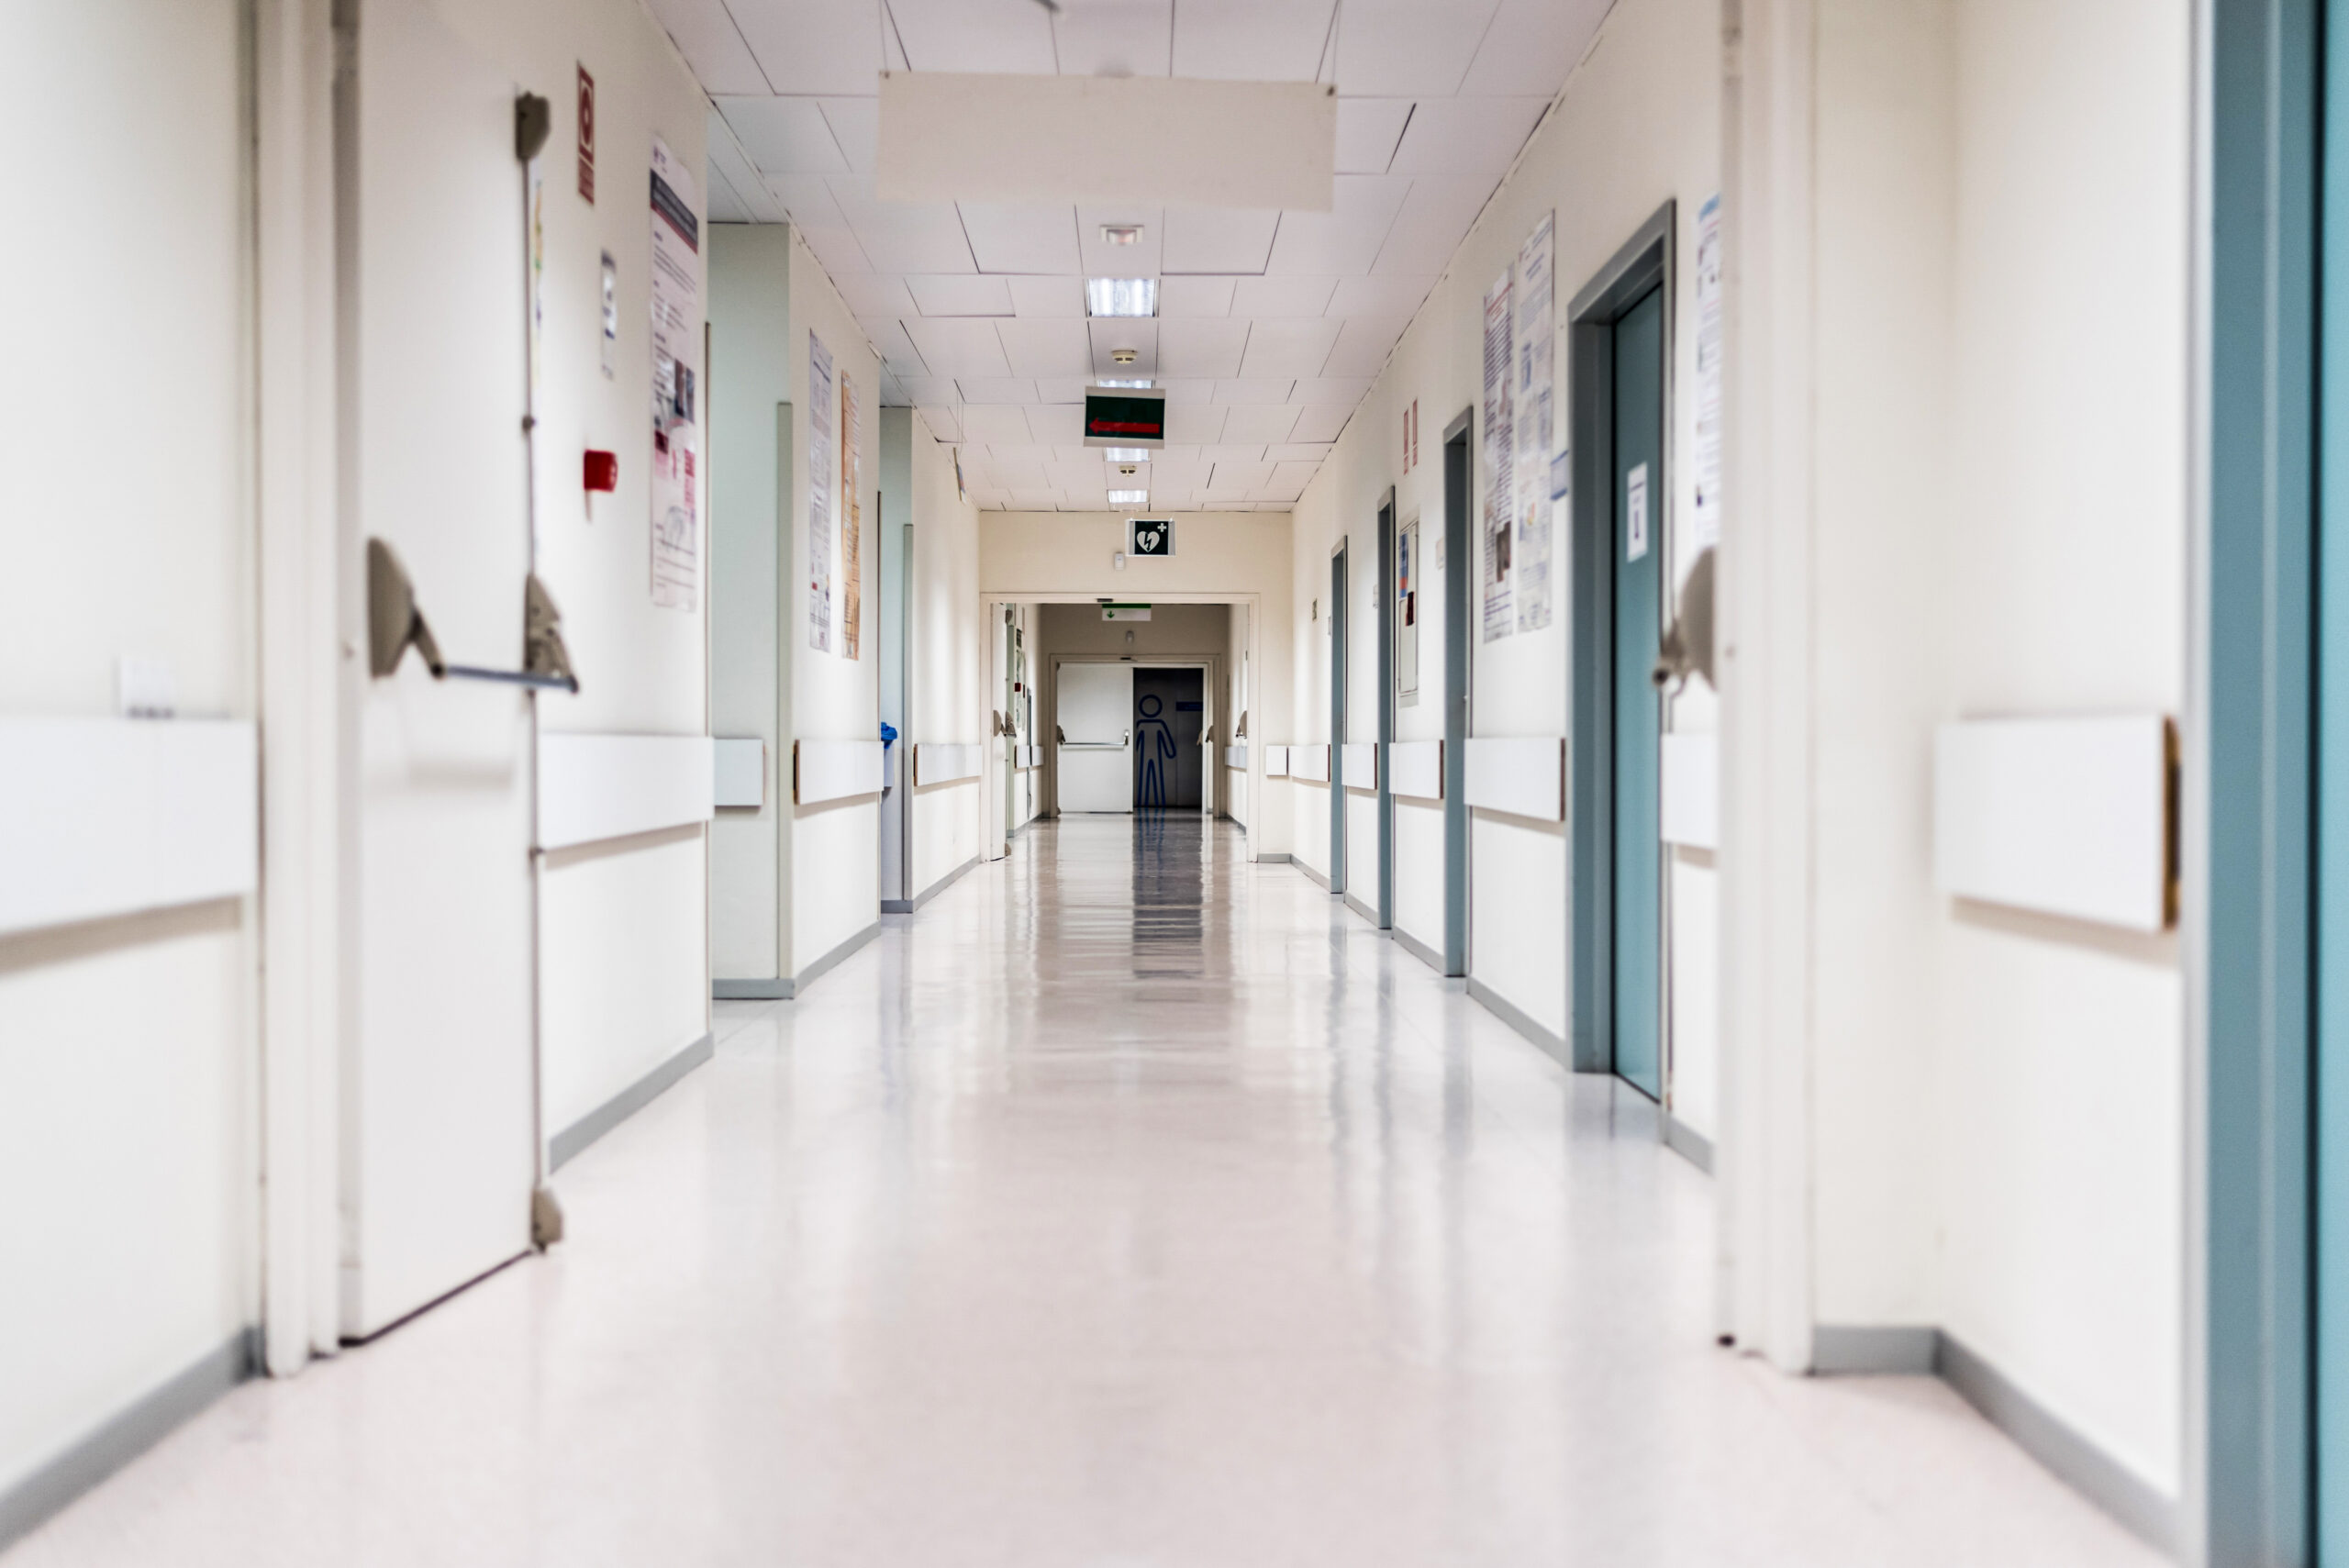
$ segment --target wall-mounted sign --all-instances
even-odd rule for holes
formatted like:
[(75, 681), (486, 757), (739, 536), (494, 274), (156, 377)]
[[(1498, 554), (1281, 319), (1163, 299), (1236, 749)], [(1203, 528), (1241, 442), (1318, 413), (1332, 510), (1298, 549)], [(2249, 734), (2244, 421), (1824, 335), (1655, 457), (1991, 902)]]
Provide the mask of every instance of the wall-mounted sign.
[(594, 80), (583, 63), (577, 71), (577, 151), (579, 195), (592, 206), (596, 196), (595, 154), (596, 109)]
[(1088, 447), (1163, 447), (1165, 432), (1165, 397), (1163, 390), (1087, 387), (1085, 403), (1084, 444)]
[(1119, 604), (1105, 602), (1101, 604), (1102, 618), (1106, 621), (1148, 621), (1152, 619), (1152, 606), (1147, 604)]
[(1137, 519), (1129, 520), (1129, 541), (1127, 553), (1131, 557), (1154, 558), (1171, 558), (1175, 552), (1174, 529), (1170, 519)]

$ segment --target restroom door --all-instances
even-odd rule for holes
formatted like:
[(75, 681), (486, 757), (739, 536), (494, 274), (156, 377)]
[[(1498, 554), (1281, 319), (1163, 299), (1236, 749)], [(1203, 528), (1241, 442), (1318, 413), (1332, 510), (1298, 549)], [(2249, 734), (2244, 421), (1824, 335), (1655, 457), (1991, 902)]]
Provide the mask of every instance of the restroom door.
[(1345, 544), (1341, 543), (1332, 554), (1329, 621), (1330, 700), (1329, 804), (1330, 807), (1330, 892), (1341, 895), (1347, 887), (1343, 744), (1347, 738), (1347, 562)]
[[(529, 1249), (536, 1095), (532, 1063), (531, 697), (517, 685), (431, 677), (412, 651), (389, 678), (373, 679), (353, 661), (349, 768), (351, 1078), (345, 1083), (343, 1336), (367, 1337)], [(364, 539), (380, 536), (404, 562), (420, 609), (449, 662), (511, 668), (521, 653), (529, 542), (527, 515), (523, 168), (516, 157), (516, 84), (446, 28), (425, 0), (367, 0), (358, 31), (355, 78), (336, 93), (341, 197), (350, 209), (339, 239), (351, 328), (339, 369), (354, 438), (342, 457), (351, 495), (344, 567), (351, 604), (361, 604)], [(363, 617), (345, 636), (365, 647)]]
[(1631, 306), (1615, 324), (1612, 479), (1615, 521), (1613, 604), (1613, 1005), (1615, 1072), (1653, 1097), (1663, 1097), (1662, 1043), (1660, 773), (1661, 698), (1651, 679), (1660, 645), (1662, 598), (1664, 294), (1659, 286)]

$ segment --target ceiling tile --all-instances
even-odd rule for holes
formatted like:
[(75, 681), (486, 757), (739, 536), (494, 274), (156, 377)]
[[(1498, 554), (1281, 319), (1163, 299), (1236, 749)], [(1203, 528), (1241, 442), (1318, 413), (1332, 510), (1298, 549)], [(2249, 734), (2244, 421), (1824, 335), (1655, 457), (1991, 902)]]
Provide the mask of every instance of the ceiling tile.
[(758, 94), (773, 90), (721, 0), (652, 0), (652, 13), (675, 44), (706, 92), (715, 95)]
[(1202, 447), (1219, 441), (1229, 409), (1225, 406), (1210, 404), (1169, 404), (1166, 421), (1167, 439), (1170, 442)]
[(1274, 469), (1274, 464), (1259, 461), (1218, 460), (1215, 464), (1208, 489), (1210, 495), (1223, 495), (1236, 494), (1242, 495), (1258, 489), (1270, 483)]
[(1230, 315), (1234, 294), (1235, 278), (1202, 275), (1174, 275), (1161, 279), (1159, 303), (1161, 317), (1220, 317)]
[(1264, 450), (1261, 445), (1227, 443), (1204, 447), (1202, 452), (1202, 460), (1218, 465), (1233, 462), (1253, 462), (1263, 461)]
[(979, 466), (994, 485), (1004, 488), (1040, 487), (1047, 483), (1043, 464), (1031, 458), (1014, 453), (991, 453)]
[(1359, 403), (1372, 386), (1372, 377), (1359, 376), (1310, 378), (1297, 381), (1292, 388), (1289, 400), (1304, 405), (1351, 406)]
[(918, 314), (912, 295), (902, 278), (874, 274), (832, 275), (832, 280), (851, 311), (861, 318), (896, 318)]
[(1537, 95), (1553, 98), (1602, 22), (1613, 0), (1502, 0), (1459, 90), (1470, 95)]
[(948, 317), (914, 317), (904, 324), (932, 373), (955, 377), (958, 382), (967, 377), (1008, 377), (1010, 373), (992, 320), (985, 318)]
[(1017, 406), (969, 405), (963, 409), (963, 427), (968, 440), (992, 446), (997, 442), (1016, 446), (1029, 444), (1030, 438), (1024, 409)]
[(905, 280), (920, 314), (925, 317), (1008, 317), (1013, 313), (1009, 290), (1004, 279), (966, 273), (938, 275), (914, 275)]
[[(1161, 362), (1161, 322), (1145, 318), (1093, 318), (1086, 323), (1092, 350), (1091, 374), (1121, 379), (1155, 378)], [(1138, 357), (1131, 364), (1119, 365), (1112, 356), (1119, 350), (1132, 349)]]
[(848, 173), (850, 168), (818, 103), (810, 97), (742, 96), (717, 98), (716, 106), (759, 169), (767, 175)]
[(1265, 270), (1274, 273), (1355, 275), (1369, 272), (1397, 220), (1413, 182), (1388, 176), (1337, 175), (1333, 208), (1329, 214), (1283, 213)]
[(1212, 403), (1215, 399), (1216, 382), (1210, 378), (1158, 378), (1155, 385), (1166, 393), (1170, 408), (1180, 405)]
[(1332, 376), (1375, 376), (1408, 324), (1408, 317), (1349, 317), (1325, 366)]
[(1434, 274), (1386, 273), (1375, 272), (1372, 275), (1341, 280), (1327, 307), (1327, 313), (1338, 317), (1415, 314), (1436, 281)]
[(1228, 415), (1222, 439), (1226, 442), (1285, 442), (1302, 411), (1297, 405), (1273, 404), (1234, 406)]
[[(1039, 377), (1036, 382), (1038, 402), (1045, 404), (1064, 404), (1078, 405), (1083, 402), (1085, 388), (1092, 379), (1089, 375), (1065, 378), (1054, 377)], [(999, 325), (999, 334), (1005, 329)]]
[[(1303, 319), (1254, 319), (1241, 368), (1242, 377), (1252, 379), (1308, 377), (1320, 373), (1341, 323), (1336, 318), (1315, 317)], [(1264, 401), (1285, 401), (1289, 388), (1284, 384), (1280, 396)]]
[(859, 322), (877, 351), (892, 364), (907, 367), (910, 374), (919, 375), (926, 374), (925, 362), (906, 333), (900, 321), (894, 317), (860, 317)]
[(902, 384), (914, 403), (918, 406), (941, 406), (956, 404), (963, 401), (955, 382), (952, 378), (933, 376), (900, 377)]
[(1085, 317), (1082, 279), (1073, 276), (1012, 276), (1008, 278), (1017, 316), (1029, 318)]
[(850, 273), (871, 274), (875, 269), (849, 225), (827, 181), (821, 176), (779, 176), (768, 182), (793, 224), (806, 239), (827, 272), (835, 276)]
[(1551, 101), (1546, 97), (1531, 97), (1431, 100), (1419, 104), (1396, 152), (1390, 171), (1397, 174), (1472, 173), (1497, 176), (1504, 173)]
[(1413, 110), (1413, 101), (1407, 98), (1341, 98), (1338, 103), (1335, 172), (1339, 173), (1382, 174), (1388, 172), (1390, 161)]
[(1107, 489), (1103, 464), (1097, 460), (1089, 462), (1051, 462), (1043, 465), (1047, 481), (1063, 491), (1081, 492), (1088, 490), (1098, 492)]
[(924, 424), (935, 439), (951, 444), (962, 442), (964, 439), (960, 407), (921, 404), (917, 398), (917, 410)]
[(1213, 273), (1251, 274), (1264, 272), (1282, 215), (1273, 212), (1233, 209), (1174, 208), (1167, 212), (1163, 269), (1167, 273)]
[(1292, 442), (1335, 442), (1353, 415), (1354, 405), (1307, 405), (1289, 436)]
[(852, 170), (870, 176), (877, 166), (878, 100), (874, 97), (827, 97), (818, 100), (834, 139)]
[(1375, 271), (1400, 274), (1426, 274), (1441, 272), (1459, 248), (1497, 181), (1484, 176), (1473, 179), (1422, 177), (1411, 181), (1411, 189), (1384, 248), (1379, 252)]
[(720, 171), (714, 166), (709, 169), (707, 218), (713, 224), (748, 224), (758, 220)]
[(1186, 319), (1160, 323), (1160, 365), (1166, 374), (1187, 377), (1226, 377), (1238, 375), (1250, 325), (1240, 319)]
[[(1165, 213), (1155, 206), (1130, 205), (1081, 205), (1076, 211), (1076, 232), (1083, 271), (1087, 276), (1145, 277), (1157, 275), (1163, 268)], [(1104, 228), (1139, 227), (1140, 232), (1131, 245), (1110, 245), (1102, 237)]]
[(1441, 6), (1423, 0), (1350, 0), (1339, 13), (1335, 77), (1343, 95), (1428, 98), (1458, 93), (1497, 8), (1497, 0), (1449, 0)]
[(997, 333), (1014, 374), (1022, 377), (1085, 377), (1091, 370), (1092, 349), (1085, 326), (1078, 321), (1063, 319), (1022, 320), (1011, 319), (997, 323)]
[(1063, 74), (1097, 76), (1166, 76), (1171, 69), (1174, 0), (1079, 0), (1061, 7), (1052, 21), (1058, 71)]
[(729, 9), (769, 83), (776, 93), (815, 95), (870, 95), (876, 92), (879, 67), (879, 0), (735, 0)]
[(1197, 459), (1152, 462), (1147, 472), (1149, 485), (1154, 498), (1172, 493), (1204, 490), (1209, 475), (1210, 465)]
[(959, 377), (956, 381), (959, 401), (969, 404), (1010, 405), (1029, 405), (1037, 401), (1036, 385), (1031, 379), (1016, 377)]
[(1330, 442), (1299, 443), (1271, 444), (1266, 450), (1266, 460), (1278, 463), (1287, 462), (1301, 462), (1318, 464), (1334, 450), (1334, 444)]
[(1275, 462), (1275, 471), (1272, 484), (1277, 487), (1294, 486), (1299, 490), (1313, 478), (1319, 466), (1319, 461)]
[(1310, 317), (1323, 315), (1339, 280), (1328, 277), (1282, 276), (1278, 277), (1245, 277), (1235, 281), (1231, 314), (1252, 317)]
[(1174, 24), (1173, 74), (1183, 77), (1252, 80), (1308, 81), (1319, 74), (1335, 0), (1184, 0)]
[(907, 69), (918, 72), (1056, 73), (1050, 13), (1032, 0), (888, 0), (888, 14), (905, 50)]
[(868, 198), (857, 190), (854, 176), (833, 176), (828, 181), (841, 213), (871, 263), (870, 270), (882, 272), (939, 273), (975, 271), (957, 211), (952, 204), (885, 203)]
[(1010, 493), (1010, 509), (1018, 511), (1054, 511), (1060, 509), (1060, 496), (1057, 491), (1047, 488), (1014, 488)]
[(718, 172), (746, 206), (755, 221), (782, 221), (784, 209), (771, 184), (755, 171), (732, 131), (713, 106), (705, 117), (707, 154), (710, 169)]
[(1006, 273), (1074, 273), (1079, 267), (1073, 207), (1066, 206), (1011, 206), (974, 203), (957, 204), (977, 265), (982, 272)]
[(1288, 378), (1273, 376), (1227, 379), (1217, 383), (1215, 401), (1225, 404), (1264, 404), (1287, 402), (1295, 382)]

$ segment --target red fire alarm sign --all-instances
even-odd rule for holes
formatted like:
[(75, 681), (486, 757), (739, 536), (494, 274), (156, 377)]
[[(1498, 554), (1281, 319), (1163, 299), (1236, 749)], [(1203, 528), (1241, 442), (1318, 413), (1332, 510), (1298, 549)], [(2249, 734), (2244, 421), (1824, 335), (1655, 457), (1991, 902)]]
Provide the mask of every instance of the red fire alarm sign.
[(591, 492), (614, 492), (618, 483), (618, 461), (616, 452), (588, 449), (584, 453), (584, 480), (585, 489)]
[(578, 188), (580, 195), (592, 206), (595, 200), (595, 81), (583, 64), (578, 69), (577, 97), (577, 133)]

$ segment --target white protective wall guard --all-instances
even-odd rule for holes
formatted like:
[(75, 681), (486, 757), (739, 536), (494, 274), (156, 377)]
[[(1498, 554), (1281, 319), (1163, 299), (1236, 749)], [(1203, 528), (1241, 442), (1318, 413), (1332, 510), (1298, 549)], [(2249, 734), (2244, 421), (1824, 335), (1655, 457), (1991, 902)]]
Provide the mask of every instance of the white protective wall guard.
[(722, 808), (759, 808), (764, 806), (766, 780), (765, 744), (761, 739), (718, 738), (714, 740), (715, 764), (714, 780), (716, 806)]
[(1290, 772), (1290, 756), (1292, 748), (1281, 745), (1267, 745), (1265, 749), (1265, 773), (1267, 777), (1287, 777)]
[(1349, 790), (1375, 791), (1377, 786), (1377, 764), (1378, 748), (1375, 742), (1343, 742), (1342, 757), (1344, 785)]
[(794, 743), (794, 801), (802, 806), (879, 794), (884, 786), (884, 744), (878, 740), (830, 740), (802, 739)]
[(539, 848), (555, 850), (710, 820), (715, 801), (714, 749), (707, 736), (672, 736), (541, 733), (539, 741)]
[(1021, 745), (1012, 748), (1015, 771), (1030, 771), (1038, 766), (1040, 748), (1035, 746)]
[(1660, 798), (1660, 837), (1664, 842), (1684, 847), (1717, 850), (1719, 836), (1718, 737), (1714, 733), (1675, 732), (1662, 736)]
[(1311, 782), (1328, 783), (1330, 775), (1330, 748), (1326, 745), (1293, 745), (1287, 748), (1289, 776)]
[(1465, 803), (1470, 806), (1542, 820), (1564, 821), (1565, 815), (1565, 740), (1558, 737), (1468, 738), (1464, 761)]
[(1, 934), (241, 895), (256, 887), (258, 862), (258, 755), (254, 725), (239, 720), (158, 720), (28, 716), (0, 718), (0, 917)]
[(1396, 796), (1431, 800), (1442, 800), (1442, 741), (1439, 740), (1392, 742), (1389, 749), (1390, 791)]
[(977, 743), (948, 743), (922, 742), (914, 747), (914, 781), (917, 788), (980, 777), (984, 763), (984, 747)]
[(2154, 714), (2115, 717), (1963, 720), (1937, 727), (1934, 760), (1934, 845), (1936, 885), (1950, 895), (2143, 931), (2163, 930), (2175, 920), (2175, 739), (2168, 717)]
[(1228, 769), (1244, 771), (1249, 767), (1249, 746), (1246, 741), (1232, 743), (1226, 751), (1225, 764)]

